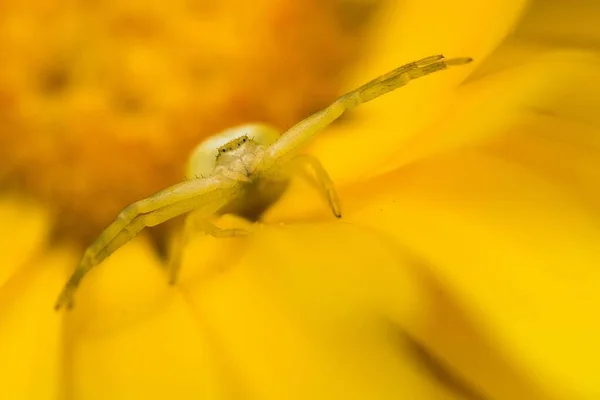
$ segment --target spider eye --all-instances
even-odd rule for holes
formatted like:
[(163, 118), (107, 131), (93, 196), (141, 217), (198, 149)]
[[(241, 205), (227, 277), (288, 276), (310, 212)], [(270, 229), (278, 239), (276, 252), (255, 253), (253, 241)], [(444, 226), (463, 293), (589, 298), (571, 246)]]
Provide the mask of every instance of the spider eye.
[(247, 140), (247, 138), (243, 138), (242, 142), (246, 142)]
[(226, 152), (226, 149), (221, 149), (221, 152), (224, 153)]

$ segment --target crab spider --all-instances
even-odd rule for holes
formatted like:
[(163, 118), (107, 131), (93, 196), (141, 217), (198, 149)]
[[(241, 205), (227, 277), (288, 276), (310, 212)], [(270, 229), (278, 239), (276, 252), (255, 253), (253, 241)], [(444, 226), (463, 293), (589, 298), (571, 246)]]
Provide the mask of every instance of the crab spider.
[[(242, 126), (225, 131), (206, 140), (197, 147), (190, 158), (186, 175), (186, 180), (128, 206), (119, 213), (115, 221), (110, 224), (86, 250), (78, 266), (64, 287), (55, 305), (57, 310), (64, 306), (72, 308), (74, 294), (81, 281), (88, 272), (137, 235), (143, 228), (157, 225), (183, 214), (187, 214), (181, 247), (186, 243), (192, 231), (201, 231), (216, 237), (233, 237), (247, 235), (247, 231), (239, 229), (222, 229), (210, 223), (210, 216), (228, 213), (233, 213), (255, 219), (271, 204), (278, 199), (286, 188), (290, 175), (306, 168), (310, 168), (318, 184), (326, 196), (333, 213), (337, 218), (341, 217), (340, 205), (332, 181), (318, 160), (310, 155), (297, 155), (303, 146), (317, 133), (325, 128), (345, 112), (407, 84), (412, 80), (457, 65), (469, 63), (471, 58), (445, 59), (443, 55), (434, 55), (402, 66), (340, 97), (327, 107), (298, 123), (282, 135), (269, 126), (256, 124)], [(170, 281), (175, 282), (179, 267), (179, 255), (175, 254), (175, 261), (170, 264)]]

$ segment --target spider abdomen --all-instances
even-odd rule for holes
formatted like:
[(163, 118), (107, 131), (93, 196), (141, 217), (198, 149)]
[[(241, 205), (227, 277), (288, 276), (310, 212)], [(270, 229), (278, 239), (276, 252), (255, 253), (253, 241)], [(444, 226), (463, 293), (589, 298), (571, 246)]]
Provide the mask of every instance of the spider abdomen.
[(283, 180), (273, 181), (262, 178), (258, 178), (243, 185), (242, 194), (224, 207), (218, 211), (219, 214), (234, 214), (251, 221), (256, 221), (260, 220), (263, 214), (275, 203), (279, 200), (289, 185), (289, 180)]

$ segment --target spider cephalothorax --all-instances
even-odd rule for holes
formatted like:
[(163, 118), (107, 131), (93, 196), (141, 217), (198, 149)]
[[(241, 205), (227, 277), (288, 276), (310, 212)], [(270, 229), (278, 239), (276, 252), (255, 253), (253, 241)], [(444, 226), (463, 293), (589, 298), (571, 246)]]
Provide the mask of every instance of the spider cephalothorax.
[(247, 142), (249, 141), (249, 139), (247, 135), (243, 135), (241, 136), (233, 139), (226, 143), (222, 146), (217, 149), (218, 153), (217, 158), (223, 153), (231, 152), (239, 148)]
[[(309, 140), (348, 110), (374, 99), (406, 84), (412, 80), (445, 69), (450, 66), (469, 63), (471, 58), (458, 58), (446, 60), (443, 55), (435, 55), (402, 66), (340, 97), (329, 106), (300, 122), (281, 135), (274, 128), (260, 124), (245, 125), (222, 132), (202, 142), (192, 153), (186, 174), (187, 180), (127, 206), (87, 249), (81, 261), (62, 291), (55, 307), (72, 306), (74, 293), (80, 282), (88, 271), (138, 234), (143, 228), (156, 225), (183, 214), (189, 214), (186, 220), (182, 247), (187, 241), (192, 231), (199, 231), (218, 237), (229, 237), (247, 235), (247, 231), (239, 229), (220, 229), (209, 220), (214, 214), (233, 213), (252, 219), (257, 219), (271, 203), (277, 200), (286, 187), (290, 176), (301, 169), (310, 169), (336, 217), (341, 217), (339, 201), (331, 179), (319, 161), (310, 155), (297, 154)], [(170, 266), (170, 281), (175, 282), (180, 265), (177, 254)]]
[(188, 168), (188, 177), (207, 176), (216, 172), (237, 179), (240, 183), (240, 195), (233, 199), (215, 214), (234, 214), (252, 221), (258, 221), (264, 212), (281, 197), (288, 186), (290, 175), (285, 173), (272, 174), (268, 178), (260, 174), (255, 173), (256, 169), (266, 150), (281, 134), (271, 126), (255, 123), (243, 125), (229, 129), (214, 136), (199, 144), (190, 157)]

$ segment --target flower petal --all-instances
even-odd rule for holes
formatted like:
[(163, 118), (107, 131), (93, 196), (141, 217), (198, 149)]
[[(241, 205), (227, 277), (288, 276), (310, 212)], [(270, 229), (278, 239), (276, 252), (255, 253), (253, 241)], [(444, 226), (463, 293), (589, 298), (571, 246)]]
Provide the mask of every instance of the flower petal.
[(589, 49), (600, 49), (600, 30), (596, 22), (600, 13), (600, 3), (586, 0), (574, 0), (567, 3), (561, 0), (545, 0), (536, 2), (525, 18), (516, 33), (517, 38), (525, 38), (536, 43), (543, 43), (556, 47), (582, 48)]
[(229, 244), (209, 238), (201, 238), (190, 245), (183, 289), (198, 315), (202, 316), (226, 364), (235, 375), (243, 391), (240, 397), (267, 399), (344, 398), (351, 399), (379, 398), (458, 399), (463, 395), (440, 384), (397, 337), (390, 335), (388, 315), (396, 315), (398, 320), (413, 319), (419, 313), (424, 299), (421, 285), (407, 260), (402, 260), (372, 233), (344, 223), (325, 224), (299, 224), (288, 226), (262, 226), (247, 240), (233, 240)]
[(421, 135), (406, 143), (398, 156), (390, 165), (401, 165), (465, 146), (474, 146), (491, 141), (506, 134), (525, 117), (533, 111), (547, 113), (589, 124), (600, 125), (594, 102), (600, 93), (600, 57), (592, 53), (568, 51), (557, 51), (547, 52), (540, 48), (527, 47), (530, 58), (524, 62), (515, 57), (521, 53), (518, 47), (514, 47), (507, 53), (503, 53), (507, 60), (513, 60), (514, 65), (499, 72), (482, 77), (463, 87), (452, 101), (454, 105), (447, 114), (436, 121)]
[(67, 359), (69, 363), (68, 378), (71, 383), (69, 390), (74, 399), (130, 399), (135, 398), (158, 399), (172, 398), (177, 399), (222, 398), (224, 390), (230, 386), (220, 381), (218, 360), (214, 356), (204, 333), (202, 323), (190, 310), (183, 299), (167, 282), (167, 277), (147, 242), (140, 238), (121, 249), (89, 275), (78, 293), (76, 307), (69, 316), (66, 333)]
[(36, 253), (44, 248), (50, 229), (50, 219), (48, 213), (36, 205), (27, 202), (21, 198), (4, 197), (0, 199), (0, 242), (0, 287), (18, 270), (34, 258)]
[[(374, 36), (370, 59), (348, 85), (348, 89), (352, 89), (400, 65), (433, 54), (442, 53), (449, 57), (471, 56), (479, 63), (490, 54), (513, 28), (528, 2), (523, 0), (509, 2), (496, 0), (483, 3), (475, 0), (445, 1), (426, 1), (412, 0), (399, 3), (390, 2), (387, 10), (383, 10), (378, 30)], [(333, 127), (315, 141), (312, 152), (320, 158), (336, 182), (346, 182), (370, 176), (386, 161), (397, 156), (397, 149), (409, 138), (416, 135), (433, 119), (449, 106), (447, 94), (472, 70), (473, 66), (463, 66), (436, 74), (410, 84), (396, 92), (361, 107), (355, 112), (351, 130), (346, 124)], [(361, 163), (356, 162), (357, 154), (360, 156)]]
[[(600, 392), (595, 362), (600, 356), (600, 348), (597, 344), (600, 326), (593, 313), (600, 305), (597, 288), (600, 283), (600, 252), (600, 221), (596, 210), (561, 182), (518, 163), (480, 151), (465, 149), (419, 163), (362, 186), (355, 194), (347, 193), (345, 198), (354, 200), (350, 220), (370, 225), (391, 233), (401, 242), (416, 250), (431, 262), (431, 271), (487, 332), (499, 348), (504, 350), (522, 372), (560, 398), (591, 398)], [(414, 328), (420, 337), (442, 353), (446, 351), (455, 356), (454, 363), (463, 367), (474, 380), (484, 382), (490, 392), (502, 398), (503, 390), (480, 369), (465, 363), (455, 351), (443, 348), (444, 341), (437, 332), (429, 331), (431, 324)], [(361, 200), (358, 191), (373, 195), (369, 200)], [(562, 158), (567, 165), (573, 160)]]
[(52, 400), (60, 397), (63, 393), (65, 380), (62, 367), (64, 366), (62, 316), (54, 311), (52, 306), (58, 292), (66, 277), (67, 266), (74, 262), (73, 252), (62, 249), (31, 260), (4, 284), (0, 293), (0, 358), (2, 362), (2, 385), (0, 385), (0, 399), (45, 399)]

